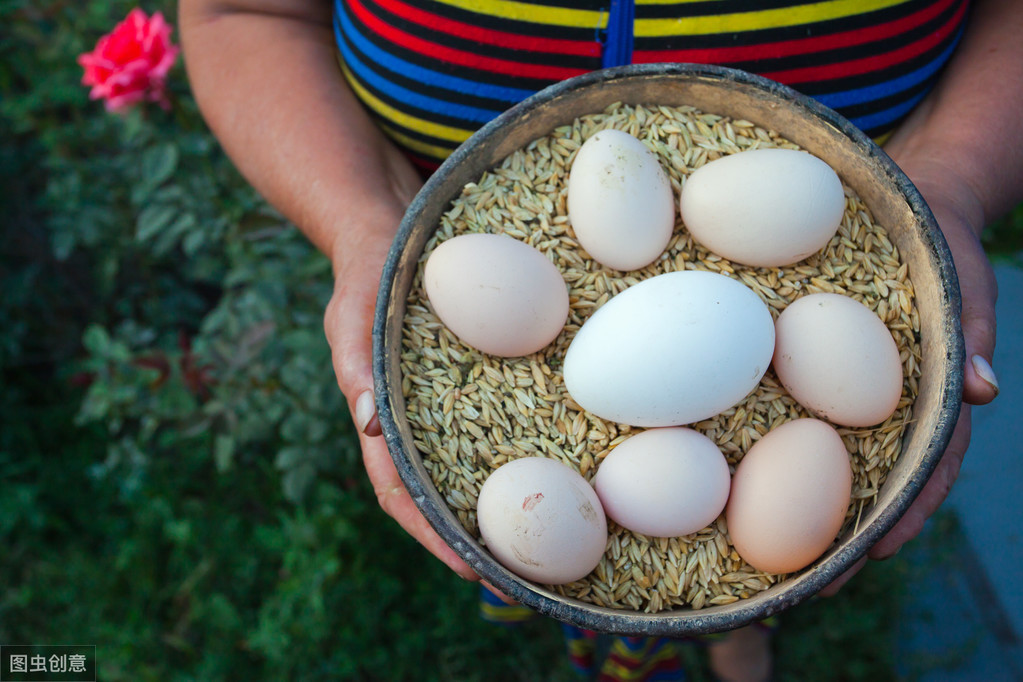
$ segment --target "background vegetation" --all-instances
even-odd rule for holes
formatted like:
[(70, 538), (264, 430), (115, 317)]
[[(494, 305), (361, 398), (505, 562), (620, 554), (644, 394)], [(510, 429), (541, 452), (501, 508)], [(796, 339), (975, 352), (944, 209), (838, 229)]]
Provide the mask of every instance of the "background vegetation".
[[(362, 473), (349, 417), (331, 376), (321, 316), (331, 288), (329, 265), (238, 176), (200, 121), (180, 63), (169, 77), (175, 105), (170, 113), (151, 107), (113, 116), (88, 98), (75, 60), (133, 6), (124, 1), (7, 0), (0, 5), (0, 230), (0, 643), (96, 643), (102, 680), (340, 679), (363, 680), (568, 680), (557, 625), (545, 620), (515, 631), (480, 624), (474, 590), (431, 559), (380, 511)], [(780, 679), (882, 680), (893, 677), (892, 631), (907, 566), (896, 561), (873, 565), (836, 599), (814, 601), (787, 614), (777, 641)], [(989, 245), (996, 256), (1020, 252), (1023, 217), (1019, 211), (990, 234)], [(694, 680), (708, 679), (699, 647), (685, 648)], [(174, 18), (174, 3), (162, 0), (144, 8)]]

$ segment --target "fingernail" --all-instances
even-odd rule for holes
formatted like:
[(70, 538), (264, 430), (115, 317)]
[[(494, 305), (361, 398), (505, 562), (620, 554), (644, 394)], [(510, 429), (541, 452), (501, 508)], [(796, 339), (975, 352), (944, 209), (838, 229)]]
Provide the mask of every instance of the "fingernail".
[(366, 390), (359, 395), (356, 401), (354, 419), (359, 432), (364, 432), (367, 426), (375, 414), (374, 397), (371, 390)]
[(998, 381), (993, 369), (987, 360), (983, 357), (979, 355), (974, 355), (971, 360), (974, 368), (979, 377), (992, 387), (997, 395), (1000, 389)]

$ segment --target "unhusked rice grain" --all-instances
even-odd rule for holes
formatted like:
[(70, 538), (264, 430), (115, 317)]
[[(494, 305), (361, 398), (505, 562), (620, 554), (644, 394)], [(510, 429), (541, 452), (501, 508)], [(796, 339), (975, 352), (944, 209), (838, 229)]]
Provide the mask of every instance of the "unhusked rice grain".
[[(865, 303), (885, 322), (897, 343), (904, 370), (904, 390), (896, 412), (881, 425), (867, 429), (838, 428), (852, 461), (855, 482), (843, 532), (854, 525), (871, 504), (900, 453), (916, 395), (920, 369), (920, 328), (909, 271), (882, 226), (875, 224), (868, 208), (847, 186), (845, 214), (840, 229), (823, 251), (791, 267), (755, 268), (729, 262), (695, 243), (680, 221), (663, 256), (642, 270), (624, 273), (601, 267), (578, 245), (566, 214), (566, 180), (574, 155), (583, 141), (600, 129), (615, 128), (638, 136), (660, 159), (677, 196), (689, 173), (722, 155), (758, 148), (799, 148), (751, 121), (735, 120), (686, 107), (613, 105), (599, 113), (581, 117), (520, 149), (462, 189), (424, 249), (407, 301), (402, 343), (402, 386), (411, 433), (435, 485), (463, 526), (478, 538), (474, 505), (482, 484), (491, 471), (518, 457), (539, 455), (563, 461), (590, 480), (608, 452), (640, 429), (603, 420), (581, 409), (565, 391), (560, 364), (571, 340), (588, 316), (619, 292), (651, 276), (681, 269), (717, 271), (745, 283), (765, 301), (774, 318), (794, 299), (812, 292), (838, 292)], [(433, 249), (443, 240), (469, 232), (504, 233), (534, 246), (558, 267), (569, 287), (570, 311), (564, 330), (550, 346), (530, 356), (506, 359), (485, 355), (459, 341), (434, 315), (422, 286), (422, 268)], [(583, 580), (550, 588), (565, 596), (601, 606), (647, 612), (733, 603), (766, 589), (786, 577), (760, 572), (745, 563), (732, 547), (723, 516), (706, 528), (681, 538), (649, 538), (609, 523), (608, 545), (599, 566)], [(770, 370), (747, 399), (713, 418), (689, 425), (715, 441), (733, 468), (758, 438), (786, 421), (811, 415), (791, 398)]]

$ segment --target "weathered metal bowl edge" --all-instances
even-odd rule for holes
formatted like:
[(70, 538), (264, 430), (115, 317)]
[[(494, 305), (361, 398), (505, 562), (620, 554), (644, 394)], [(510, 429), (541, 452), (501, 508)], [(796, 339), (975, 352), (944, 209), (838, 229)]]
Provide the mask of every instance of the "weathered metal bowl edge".
[(776, 82), (741, 71), (716, 66), (684, 64), (632, 65), (592, 72), (551, 86), (501, 114), (474, 134), (429, 179), (409, 207), (393, 243), (382, 274), (373, 327), (373, 368), (377, 412), (387, 447), (410, 496), (433, 528), (479, 575), (511, 597), (545, 615), (597, 631), (631, 635), (681, 636), (729, 630), (780, 612), (812, 596), (851, 567), (896, 524), (919, 493), (937, 465), (958, 418), (962, 391), (962, 372), (949, 372), (941, 379), (939, 411), (935, 418), (926, 455), (882, 511), (853, 538), (786, 582), (783, 591), (774, 588), (726, 606), (651, 614), (599, 607), (563, 597), (540, 586), (525, 581), (496, 563), (463, 528), (431, 483), (415, 448), (398, 427), (398, 413), (403, 406), (396, 354), (389, 346), (388, 324), (404, 309), (410, 267), (422, 252), (409, 253), (409, 241), (418, 222), (443, 195), (450, 201), (470, 178), (458, 178), (458, 170), (468, 156), (490, 155), (494, 164), (515, 148), (501, 150), (504, 129), (513, 124), (520, 124), (551, 103), (582, 88), (598, 88), (622, 79), (680, 77), (722, 83), (734, 82), (761, 91), (765, 97), (797, 104), (853, 141), (902, 194), (923, 229), (921, 237), (941, 281), (942, 333), (948, 338), (945, 361), (949, 367), (962, 368), (965, 354), (960, 323), (960, 293), (949, 249), (924, 199), (898, 166), (860, 130), (832, 110)]

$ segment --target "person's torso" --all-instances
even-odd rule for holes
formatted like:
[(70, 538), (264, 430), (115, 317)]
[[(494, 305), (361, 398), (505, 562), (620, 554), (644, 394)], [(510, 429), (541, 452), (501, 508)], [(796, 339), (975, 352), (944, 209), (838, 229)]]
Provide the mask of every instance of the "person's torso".
[(710, 63), (743, 69), (782, 82), (840, 112), (868, 134), (879, 139), (901, 121), (931, 87), (960, 38), (969, 0), (828, 0), (817, 2), (718, 0), (558, 0), (549, 3), (502, 0), (335, 0), (334, 25), (342, 68), (353, 90), (378, 120), (385, 132), (425, 169), (433, 168), (479, 127), (525, 97), (557, 81), (604, 67), (633, 63), (676, 62)]

